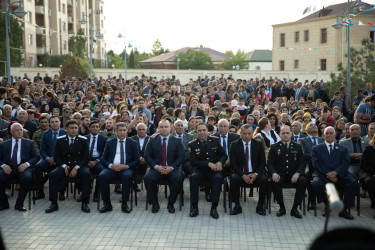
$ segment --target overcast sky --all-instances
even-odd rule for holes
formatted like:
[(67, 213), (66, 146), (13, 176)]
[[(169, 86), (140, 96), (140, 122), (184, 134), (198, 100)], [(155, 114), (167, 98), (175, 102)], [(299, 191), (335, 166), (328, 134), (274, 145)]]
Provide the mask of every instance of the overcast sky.
[(316, 11), (325, 6), (345, 2), (345, 0), (266, 0), (232, 0), (228, 1), (220, 0), (127, 0), (104, 0), (104, 6), (105, 22), (107, 50), (113, 50), (117, 53), (121, 53), (124, 47), (124, 39), (117, 38), (119, 32), (126, 35), (126, 43), (138, 48), (139, 51), (151, 52), (153, 43), (158, 38), (165, 49), (175, 50), (184, 47), (193, 47), (201, 45), (223, 52), (230, 50), (236, 51), (242, 49), (247, 52), (257, 49), (272, 49), (272, 25), (282, 23), (295, 21), (304, 17), (303, 12), (307, 6), (316, 7)]

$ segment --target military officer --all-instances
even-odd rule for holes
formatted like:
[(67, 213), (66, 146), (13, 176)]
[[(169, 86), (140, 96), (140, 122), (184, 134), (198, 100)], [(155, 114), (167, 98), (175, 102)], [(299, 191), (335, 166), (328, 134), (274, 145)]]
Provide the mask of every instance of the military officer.
[(115, 123), (113, 119), (107, 119), (105, 122), (105, 129), (104, 131), (100, 131), (99, 133), (104, 136), (108, 138), (108, 140), (115, 138), (116, 138), (116, 134), (114, 129), (115, 127)]
[(297, 218), (301, 219), (302, 217), (297, 208), (301, 203), (304, 197), (307, 185), (307, 180), (303, 175), (305, 171), (305, 162), (302, 147), (298, 144), (291, 140), (292, 131), (290, 127), (286, 125), (281, 127), (280, 133), (281, 141), (278, 142), (271, 145), (268, 156), (267, 167), (269, 175), (272, 177), (271, 182), (272, 187), (277, 203), (281, 206), (277, 214), (278, 217), (285, 215), (286, 211), (283, 199), (282, 190), (282, 183), (291, 183), (296, 189), (293, 207), (292, 206), (291, 215)]
[(67, 177), (72, 178), (78, 177), (81, 183), (82, 197), (82, 201), (81, 210), (86, 213), (90, 212), (88, 205), (90, 193), (90, 172), (87, 166), (89, 159), (89, 143), (86, 137), (78, 135), (78, 122), (74, 120), (69, 120), (66, 125), (67, 135), (64, 135), (57, 138), (54, 154), (54, 159), (57, 167), (50, 173), (49, 192), (51, 204), (49, 208), (45, 210), (46, 213), (50, 213), (58, 210), (57, 198), (58, 188), (57, 188), (60, 181)]
[(207, 179), (211, 182), (212, 190), (212, 205), (210, 215), (215, 219), (219, 218), (217, 211), (218, 202), (220, 197), (221, 187), (223, 180), (223, 173), (222, 175), (223, 166), (228, 157), (220, 143), (219, 138), (212, 136), (208, 136), (207, 125), (201, 121), (196, 127), (198, 138), (189, 142), (190, 158), (191, 165), (194, 169), (194, 173), (190, 177), (191, 208), (190, 217), (195, 217), (199, 214), (198, 205), (198, 199), (199, 185)]

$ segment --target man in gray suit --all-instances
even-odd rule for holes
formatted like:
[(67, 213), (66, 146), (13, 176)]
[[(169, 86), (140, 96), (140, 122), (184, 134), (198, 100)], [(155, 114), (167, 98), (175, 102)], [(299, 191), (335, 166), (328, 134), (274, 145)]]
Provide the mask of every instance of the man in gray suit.
[(297, 84), (297, 88), (295, 90), (295, 97), (294, 95), (295, 101), (297, 101), (302, 97), (304, 97), (305, 93), (308, 90), (305, 88), (306, 87), (302, 85), (302, 82), (298, 82)]
[(190, 163), (190, 159), (189, 146), (188, 147), (189, 142), (193, 140), (194, 138), (194, 136), (190, 134), (184, 132), (184, 128), (183, 121), (179, 120), (174, 123), (175, 130), (176, 132), (171, 134), (181, 139), (185, 150), (185, 161), (182, 166), (186, 177), (192, 174), (194, 170), (193, 169)]
[(292, 140), (297, 143), (298, 143), (300, 139), (307, 137), (307, 135), (305, 134), (301, 134), (301, 123), (298, 121), (294, 121), (292, 124), (292, 135), (291, 140)]
[(350, 158), (350, 162), (349, 171), (352, 176), (356, 181), (358, 179), (358, 175), (360, 168), (360, 162), (364, 149), (369, 145), (369, 141), (365, 138), (361, 138), (360, 133), (361, 135), (361, 130), (358, 124), (354, 124), (350, 126), (350, 138), (340, 141), (340, 145), (342, 145), (348, 149), (348, 151)]
[[(303, 151), (306, 164), (306, 176), (308, 180), (312, 181), (312, 174), (314, 170), (313, 168), (312, 161), (312, 148), (317, 145), (323, 143), (324, 143), (324, 139), (320, 137), (318, 137), (318, 127), (313, 123), (309, 123), (306, 127), (307, 136), (303, 138), (299, 139), (298, 143), (302, 146)], [(312, 191), (311, 184), (308, 184), (307, 188), (308, 192), (308, 200), (309, 200), (308, 204), (308, 209), (311, 210), (314, 208), (313, 205), (313, 197)]]

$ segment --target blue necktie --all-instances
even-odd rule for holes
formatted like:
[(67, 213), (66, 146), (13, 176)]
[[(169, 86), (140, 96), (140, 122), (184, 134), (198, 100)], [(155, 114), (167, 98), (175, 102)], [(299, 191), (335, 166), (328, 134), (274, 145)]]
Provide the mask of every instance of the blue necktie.
[(359, 142), (360, 144), (360, 140), (359, 140), (357, 141), (356, 142), (356, 146), (355, 150), (356, 152), (354, 153), (361, 153), (361, 150)]
[(223, 147), (227, 155), (229, 154), (227, 154), (227, 150), (226, 139), (225, 141), (226, 136), (222, 136), (223, 140)]

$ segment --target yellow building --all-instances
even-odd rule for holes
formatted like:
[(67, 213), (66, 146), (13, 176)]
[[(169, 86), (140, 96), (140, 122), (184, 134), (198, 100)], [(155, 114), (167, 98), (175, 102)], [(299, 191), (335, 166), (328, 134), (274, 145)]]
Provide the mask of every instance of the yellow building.
[[(326, 7), (295, 22), (273, 25), (273, 40), (272, 63), (272, 70), (277, 71), (337, 71), (337, 64), (342, 62), (345, 68), (347, 64), (347, 59), (345, 56), (347, 52), (346, 32), (346, 28), (336, 29), (332, 27), (336, 20), (337, 15), (341, 19), (348, 16), (347, 9), (347, 2), (339, 4), (333, 5)], [(358, 49), (361, 47), (361, 40), (368, 39), (374, 43), (374, 38), (375, 26), (367, 23), (375, 23), (375, 10), (361, 13), (351, 19), (354, 26), (350, 26), (350, 39), (351, 47)], [(372, 5), (366, 4), (365, 9), (371, 9)], [(357, 2), (351, 2), (352, 7)], [(360, 20), (364, 25), (358, 25)]]

